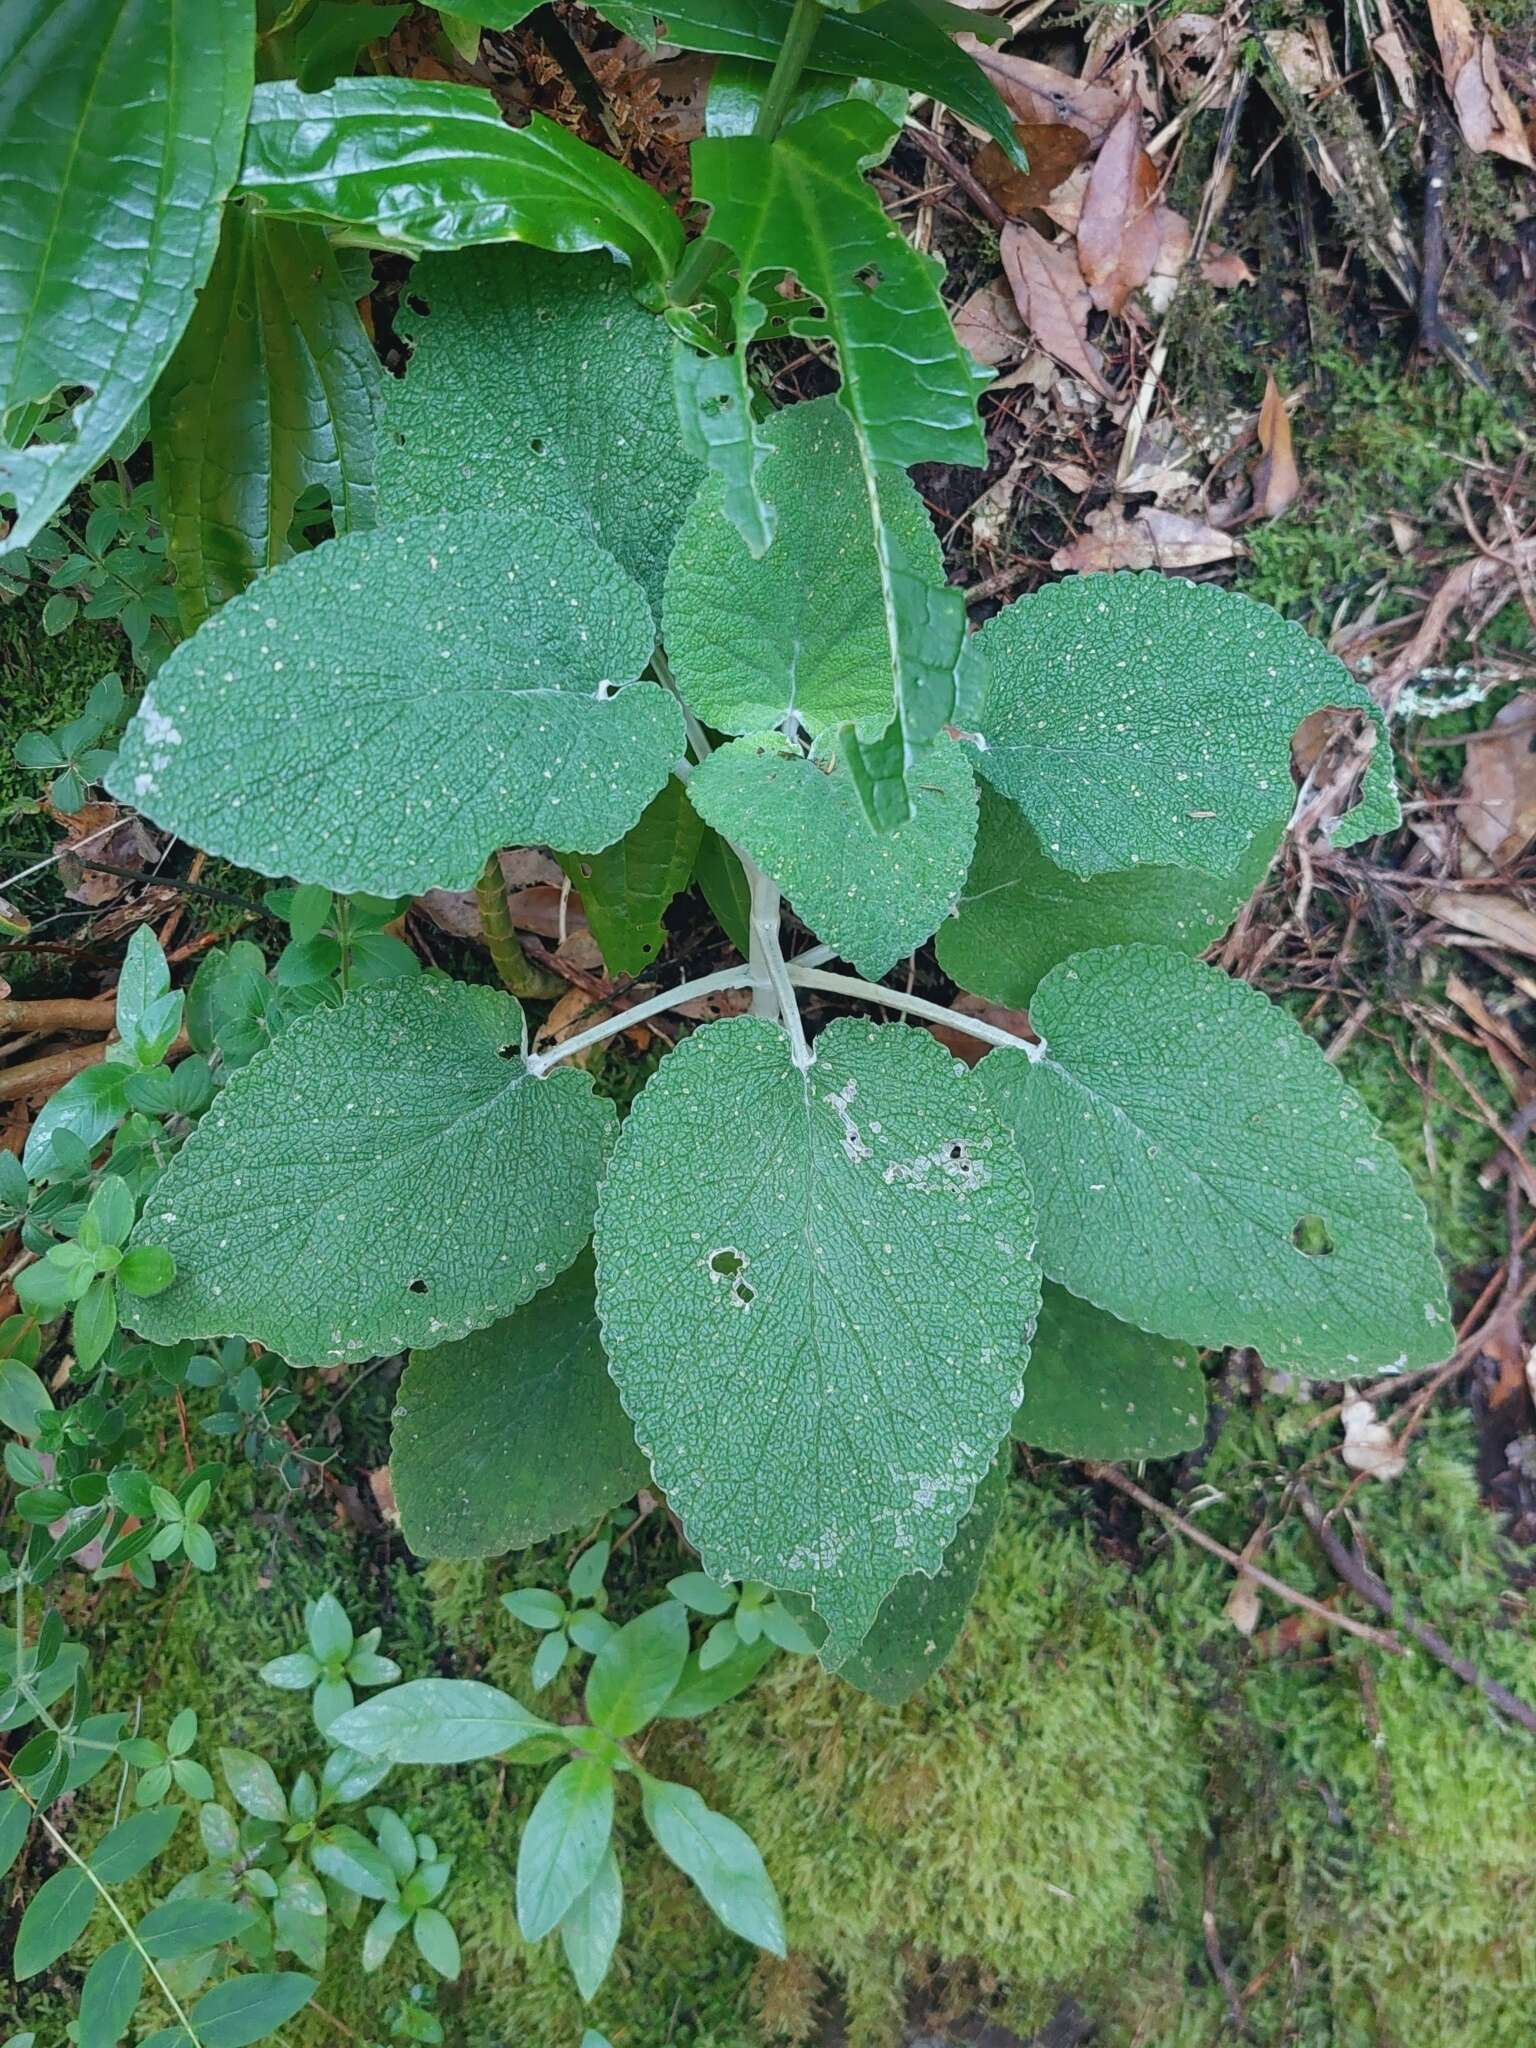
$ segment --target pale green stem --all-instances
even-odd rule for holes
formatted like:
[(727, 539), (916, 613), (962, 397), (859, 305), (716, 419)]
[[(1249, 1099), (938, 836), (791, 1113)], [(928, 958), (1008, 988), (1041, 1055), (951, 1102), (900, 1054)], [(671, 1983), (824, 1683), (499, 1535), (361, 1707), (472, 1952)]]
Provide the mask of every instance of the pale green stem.
[(808, 1046), (780, 940), (781, 895), (778, 886), (737, 848), (749, 881), (751, 895), (750, 918), (750, 967), (754, 1015), (777, 1015), (789, 1035), (792, 1060), (798, 1070), (807, 1072), (815, 1057)]
[(850, 976), (829, 972), (792, 961), (787, 969), (791, 984), (873, 1002), (947, 1027), (991, 1045), (1021, 1052), (1034, 1062), (1044, 1058), (1047, 1049), (1043, 1043), (1034, 1042), (934, 1002)]
[(623, 1010), (544, 1052), (527, 1058), (527, 1071), (536, 1078), (541, 1077), (558, 1063), (645, 1020), (699, 996), (752, 985), (750, 970), (734, 966), (691, 981)]

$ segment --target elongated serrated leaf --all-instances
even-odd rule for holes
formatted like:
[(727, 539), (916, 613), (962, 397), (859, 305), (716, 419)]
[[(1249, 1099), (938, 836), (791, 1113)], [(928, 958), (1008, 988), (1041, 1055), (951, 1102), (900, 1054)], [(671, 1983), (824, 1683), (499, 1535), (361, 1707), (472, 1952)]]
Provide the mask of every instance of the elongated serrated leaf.
[(509, 128), (491, 94), (465, 86), (383, 76), (341, 79), (325, 93), (305, 94), (288, 81), (259, 85), (253, 96), (239, 187), (275, 217), (324, 224), (345, 241), (415, 253), (512, 240), (568, 253), (604, 248), (656, 282), (670, 275), (682, 250), (682, 228), (662, 196), (618, 163), (536, 113), (525, 128)]
[[(709, 233), (729, 246), (737, 259), (736, 334), (740, 351), (760, 329), (834, 341), (842, 377), (840, 400), (852, 420), (874, 544), (892, 683), (892, 721), (877, 737), (855, 739), (849, 747), (849, 767), (871, 821), (886, 830), (912, 815), (911, 779), (916, 765), (946, 725), (970, 725), (979, 706), (981, 669), (966, 659), (964, 600), (911, 554), (884, 511), (890, 477), (923, 460), (981, 464), (985, 451), (975, 404), (986, 378), (957, 340), (938, 290), (938, 269), (900, 236), (859, 173), (890, 137), (890, 125), (872, 104), (850, 100), (807, 116), (769, 143), (757, 137), (699, 141), (693, 151), (695, 196), (711, 206)], [(754, 289), (760, 275), (796, 277), (810, 303), (774, 299), (773, 315)]]
[(1037, 984), (1051, 968), (1079, 951), (1140, 941), (1198, 955), (1217, 942), (1266, 871), (1279, 837), (1275, 829), (1261, 835), (1243, 857), (1237, 875), (1224, 879), (1195, 870), (1148, 865), (1085, 878), (1048, 860), (1031, 825), (1015, 804), (982, 785), (975, 854), (954, 915), (939, 927), (936, 949), (940, 967), (963, 988), (997, 1003), (1026, 1007)]
[(611, 1105), (593, 1096), (589, 1080), (564, 1067), (536, 1081), (517, 1054), (524, 1022), (518, 1003), (497, 991), (426, 978), (358, 990), (340, 1006), (303, 1017), (235, 1076), (160, 1180), (131, 1243), (163, 1247), (174, 1256), (177, 1277), (161, 1295), (132, 1302), (133, 1325), (153, 1342), (235, 1333), (260, 1342), (297, 1365), (338, 1362), (444, 1343), (510, 1312), (570, 1264), (590, 1234), (596, 1188), (615, 1122)]
[(590, 1883), (566, 1912), (559, 1924), (562, 1947), (582, 2000), (589, 2002), (605, 1979), (623, 1922), (623, 1885), (616, 1858), (610, 1846)]
[(1328, 705), (1367, 713), (1378, 736), (1358, 804), (1333, 835), (1339, 845), (1395, 826), (1399, 813), (1384, 723), (1372, 699), (1334, 656), (1291, 621), (1237, 593), (1147, 572), (1070, 577), (1017, 601), (984, 627), (979, 639), (990, 672), (981, 719), (980, 770), (1030, 818), (1050, 859), (1077, 874), (1091, 875), (1147, 863), (1236, 875), (1256, 840), (1286, 821), (1293, 804), (1289, 748), (1306, 715)]
[(547, 1784), (525, 1826), (519, 1848), (516, 1885), (517, 1917), (525, 1941), (540, 1940), (561, 1921), (599, 1872), (611, 1838), (614, 1800), (612, 1767), (601, 1759), (583, 1756), (563, 1766)]
[[(984, 72), (956, 45), (917, 0), (883, 0), (860, 14), (829, 16), (820, 23), (810, 59), (815, 69), (845, 77), (879, 80), (936, 98), (988, 133), (1022, 165), (1012, 118)], [(658, 7), (664, 39), (681, 47), (773, 63), (784, 40), (792, 12), (792, 0), (676, 0), (674, 5)]]
[(576, 1527), (631, 1496), (649, 1474), (610, 1379), (597, 1325), (591, 1256), (584, 1252), (558, 1279), (514, 1315), (469, 1338), (414, 1356), (400, 1386), (393, 1424), (391, 1472), (405, 1540), (419, 1557), (497, 1556)]
[(1076, 1458), (1104, 1461), (1171, 1457), (1200, 1443), (1205, 1430), (1206, 1387), (1195, 1348), (1136, 1329), (1051, 1282), (1045, 1283), (1022, 1402), (1013, 1422), (1013, 1435), (1036, 1448)]
[[(0, 208), (0, 422), (0, 498), (16, 508), (6, 547), (27, 547), (77, 484), (107, 457), (171, 356), (215, 254), (220, 205), (236, 175), (253, 74), (254, 15), (248, 0), (10, 0), (0, 12), (0, 159), (8, 166)], [(47, 406), (59, 393), (71, 393), (67, 433), (16, 447), (10, 438), (29, 408)]]
[(775, 734), (733, 741), (715, 751), (689, 779), (689, 797), (702, 816), (780, 884), (799, 917), (865, 976), (877, 980), (928, 938), (955, 902), (964, 881), (977, 821), (974, 777), (963, 749), (944, 738), (927, 755), (914, 785), (916, 812), (912, 822), (883, 833), (873, 829), (859, 801), (841, 752), (827, 764), (801, 754)]
[(509, 1752), (532, 1736), (559, 1732), (530, 1714), (517, 1700), (479, 1681), (425, 1679), (390, 1687), (338, 1717), (328, 1732), (332, 1739), (364, 1755), (405, 1764), (457, 1764)]
[(143, 1985), (144, 1966), (133, 1944), (119, 1940), (92, 1963), (81, 1986), (79, 2014), (79, 2048), (116, 2048), (133, 2019)]
[[(963, 1628), (1006, 1494), (1011, 1457), (1007, 1447), (977, 1488), (975, 1499), (947, 1548), (941, 1569), (931, 1577), (913, 1573), (899, 1582), (883, 1603), (870, 1629), (840, 1669), (842, 1679), (887, 1705), (900, 1705), (923, 1687), (948, 1657)], [(1025, 1383), (1026, 1395), (1036, 1368), (1033, 1344)]]
[(694, 1789), (646, 1776), (641, 1783), (644, 1818), (659, 1847), (696, 1885), (714, 1913), (730, 1931), (782, 1958), (786, 1952), (782, 1910), (758, 1848), (736, 1823), (709, 1808)]
[(1422, 1205), (1400, 1161), (1315, 1043), (1255, 989), (1162, 948), (1131, 946), (1083, 953), (1051, 971), (1035, 992), (1030, 1018), (1048, 1046), (1038, 1063), (1007, 1049), (987, 1056), (977, 1073), (1034, 1169), (1041, 1209), (1039, 1258), (1047, 1274), (1097, 1306), (1152, 1332), (1199, 1345), (1256, 1347), (1271, 1365), (1329, 1378), (1434, 1363), (1453, 1343), (1443, 1280)]
[(666, 935), (661, 919), (671, 902), (689, 883), (702, 834), (701, 821), (678, 778), (672, 777), (625, 835), (601, 853), (561, 855), (560, 865), (579, 894), (587, 919), (610, 976), (632, 976), (642, 973), (661, 953)]
[(472, 886), (490, 853), (505, 844), (541, 842), (564, 848), (602, 848), (634, 823), (683, 751), (682, 715), (673, 697), (650, 682), (610, 691), (638, 674), (652, 648), (651, 618), (640, 590), (576, 523), (504, 509), (492, 516), (446, 515), (337, 539), (274, 570), (208, 620), (160, 669), (127, 731), (109, 781), (116, 795), (194, 843), (266, 874), (383, 895)]
[(599, 1306), (613, 1375), (655, 1471), (712, 1577), (760, 1580), (809, 1593), (828, 1626), (827, 1660), (835, 1666), (861, 1639), (889, 1588), (913, 1569), (936, 1570), (1015, 1407), (1038, 1295), (1031, 1199), (1023, 1161), (974, 1085), (926, 1032), (838, 1019), (820, 1035), (810, 1072), (796, 1071), (779, 1025), (744, 1017), (705, 1027), (667, 1057), (630, 1112), (605, 1183), (597, 1236)]
[[(706, 482), (687, 512), (668, 571), (662, 633), (678, 688), (697, 715), (717, 731), (759, 733), (793, 715), (812, 736), (851, 721), (869, 738), (885, 730), (893, 711), (892, 661), (874, 532), (854, 426), (835, 398), (782, 408), (763, 425), (777, 447), (763, 469), (764, 488), (781, 513), (774, 545), (757, 561), (725, 513), (725, 487), (717, 477)], [(907, 477), (893, 469), (880, 480), (881, 516), (916, 573), (942, 583), (942, 553), (926, 509)]]
[(226, 207), (219, 252), (190, 324), (155, 391), (150, 412), (155, 461), (182, 625), (189, 631), (259, 574), (291, 555), (290, 534), (300, 496), (312, 487), (324, 490), (337, 532), (365, 529), (374, 523), (374, 424), (383, 376), (353, 298), (322, 229), (266, 221), (243, 204)]
[(378, 470), (385, 517), (524, 505), (533, 491), (567, 493), (588, 510), (599, 539), (641, 585), (659, 617), (665, 566), (680, 522), (704, 471), (684, 448), (671, 385), (671, 338), (663, 322), (635, 304), (631, 276), (602, 254), (574, 257), (509, 247), (426, 259), (415, 268), (396, 328), (413, 346), (406, 375), (390, 387)]

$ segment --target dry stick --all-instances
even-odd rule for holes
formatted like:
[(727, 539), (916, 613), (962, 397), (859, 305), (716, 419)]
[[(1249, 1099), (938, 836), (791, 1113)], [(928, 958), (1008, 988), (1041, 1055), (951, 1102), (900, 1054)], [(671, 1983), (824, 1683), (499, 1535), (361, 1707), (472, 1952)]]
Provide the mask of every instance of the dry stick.
[(1498, 1681), (1485, 1677), (1468, 1660), (1456, 1654), (1437, 1631), (1403, 1611), (1401, 1605), (1358, 1555), (1344, 1544), (1318, 1508), (1304, 1481), (1297, 1480), (1291, 1490), (1316, 1540), (1340, 1579), (1463, 1681), (1480, 1692), (1501, 1711), (1528, 1730), (1536, 1734), (1536, 1711)]
[[(115, 1038), (95, 1044), (73, 1048), (8, 1068), (0, 1068), (0, 1102), (24, 1099), (45, 1089), (55, 1089), (81, 1071), (103, 1061)], [(191, 1048), (187, 1034), (183, 1031), (174, 1039), (165, 1056), (167, 1062), (184, 1056)]]
[(111, 1029), (115, 1018), (115, 999), (109, 997), (96, 999), (0, 999), (0, 1030), (105, 1032)]
[(1236, 1572), (1262, 1585), (1287, 1602), (1328, 1624), (1392, 1654), (1404, 1654), (1405, 1646), (1392, 1635), (1332, 1609), (1282, 1581), (1202, 1531), (1175, 1510), (1145, 1491), (1117, 1466), (1091, 1463), (1085, 1466), (1090, 1476), (1108, 1483), (1199, 1546), (1219, 1558)]
[(1000, 231), (1008, 225), (1008, 214), (965, 165), (961, 163), (937, 136), (914, 122), (907, 124), (905, 135), (957, 185), (964, 191), (994, 230)]

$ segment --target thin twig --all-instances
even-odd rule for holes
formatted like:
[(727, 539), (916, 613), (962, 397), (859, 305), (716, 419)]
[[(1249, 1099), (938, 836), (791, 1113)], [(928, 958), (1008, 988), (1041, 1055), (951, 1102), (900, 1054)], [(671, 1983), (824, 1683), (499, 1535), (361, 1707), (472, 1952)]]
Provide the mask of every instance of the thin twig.
[(940, 167), (950, 179), (965, 192), (977, 209), (994, 229), (1000, 231), (1008, 224), (1008, 216), (1005, 211), (968, 168), (959, 161), (939, 138), (915, 122), (909, 122), (904, 133), (923, 154)]
[(1106, 1482), (1197, 1545), (1223, 1561), (1236, 1572), (1266, 1587), (1280, 1598), (1328, 1624), (1392, 1654), (1404, 1654), (1404, 1644), (1390, 1634), (1338, 1612), (1279, 1579), (1204, 1532), (1173, 1509), (1144, 1490), (1117, 1466), (1089, 1463), (1086, 1468), (1091, 1477)]
[(1318, 1544), (1341, 1580), (1465, 1683), (1481, 1693), (1500, 1710), (1529, 1731), (1536, 1734), (1536, 1711), (1498, 1681), (1485, 1676), (1465, 1658), (1458, 1655), (1437, 1631), (1407, 1613), (1383, 1583), (1329, 1525), (1303, 1480), (1297, 1479), (1291, 1491)]

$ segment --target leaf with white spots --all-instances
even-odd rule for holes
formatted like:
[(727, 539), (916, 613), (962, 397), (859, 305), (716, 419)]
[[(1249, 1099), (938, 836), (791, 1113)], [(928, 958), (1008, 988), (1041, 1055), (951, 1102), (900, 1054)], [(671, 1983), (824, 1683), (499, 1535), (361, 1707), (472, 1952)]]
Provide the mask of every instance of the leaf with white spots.
[(829, 759), (810, 759), (777, 733), (732, 741), (714, 752), (691, 777), (687, 791), (699, 815), (779, 883), (800, 918), (865, 976), (877, 980), (927, 939), (952, 907), (963, 883), (976, 828), (976, 786), (964, 749), (941, 737), (913, 777), (914, 818), (884, 833), (870, 824), (841, 749)]
[(1257, 990), (1166, 949), (1133, 945), (1082, 953), (1048, 973), (1034, 994), (1029, 1014), (1047, 1049), (1036, 1062), (1008, 1049), (989, 1054), (976, 1071), (1034, 1173), (1041, 1211), (1039, 1259), (1048, 1277), (1141, 1329), (1202, 1346), (1253, 1346), (1273, 1366), (1326, 1378), (1417, 1367), (1444, 1359), (1453, 1343), (1444, 1283), (1422, 1203), (1397, 1156), (1315, 1043)]
[(519, 1051), (526, 1025), (519, 1004), (497, 990), (425, 978), (358, 990), (341, 1005), (299, 1019), (230, 1081), (158, 1183), (130, 1243), (170, 1251), (177, 1271), (168, 1290), (130, 1303), (133, 1326), (154, 1343), (240, 1334), (300, 1365), (331, 1364), (446, 1343), (508, 1314), (572, 1263), (590, 1234), (598, 1186), (615, 1127), (615, 1113), (575, 1068), (533, 1078)]
[(1015, 804), (983, 785), (975, 853), (953, 917), (939, 927), (935, 949), (940, 967), (961, 987), (992, 1002), (1026, 1008), (1040, 979), (1054, 966), (1078, 952), (1114, 944), (1146, 942), (1197, 955), (1216, 943), (1262, 878), (1277, 845), (1278, 830), (1262, 835), (1244, 857), (1237, 874), (1227, 879), (1190, 869), (1148, 865), (1091, 876), (1076, 875), (1047, 858), (1029, 821)]
[(1032, 1259), (1034, 1208), (1025, 1163), (973, 1078), (922, 1030), (840, 1018), (820, 1033), (809, 1072), (797, 1071), (779, 1024), (743, 1017), (705, 1027), (668, 1055), (629, 1113), (604, 1186), (597, 1235), (599, 1309), (613, 1377), (656, 1475), (712, 1577), (750, 1579), (809, 1594), (828, 1629), (823, 1659), (835, 1669), (861, 1642), (890, 1588), (913, 1571), (935, 1572), (1006, 1431), (1019, 1396), (1040, 1283)]
[(597, 538), (640, 583), (658, 613), (668, 554), (705, 469), (683, 446), (671, 380), (672, 335), (662, 320), (634, 302), (631, 275), (602, 254), (572, 256), (515, 246), (426, 258), (415, 267), (396, 325), (413, 347), (406, 374), (389, 389), (379, 453), (380, 500), (385, 518), (535, 504), (566, 494), (590, 513)]
[(1045, 1283), (1022, 1402), (1013, 1422), (1013, 1436), (1038, 1449), (1078, 1459), (1113, 1461), (1171, 1457), (1200, 1443), (1205, 1430), (1206, 1392), (1196, 1348), (1138, 1330), (1049, 1281)]
[(1257, 838), (1284, 823), (1293, 808), (1290, 743), (1303, 718), (1327, 706), (1367, 715), (1377, 737), (1357, 802), (1332, 834), (1339, 846), (1394, 827), (1400, 818), (1384, 722), (1371, 697), (1326, 648), (1272, 610), (1231, 591), (1147, 572), (1070, 577), (1017, 601), (988, 623), (977, 638), (990, 672), (982, 713), (981, 772), (1029, 816), (1050, 859), (1081, 876), (1125, 869), (1146, 863), (1234, 875)]
[(160, 668), (127, 732), (109, 781), (114, 795), (194, 844), (267, 875), (292, 877), (347, 893), (401, 894), (471, 887), (492, 850), (520, 842), (599, 851), (636, 821), (684, 749), (683, 719), (674, 699), (654, 684), (634, 682), (652, 652), (652, 619), (641, 588), (593, 540), (584, 516), (502, 510), (437, 516), (337, 538), (269, 572), (212, 616)]

